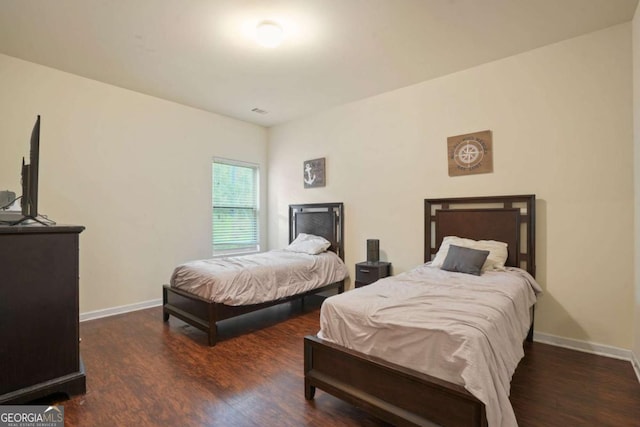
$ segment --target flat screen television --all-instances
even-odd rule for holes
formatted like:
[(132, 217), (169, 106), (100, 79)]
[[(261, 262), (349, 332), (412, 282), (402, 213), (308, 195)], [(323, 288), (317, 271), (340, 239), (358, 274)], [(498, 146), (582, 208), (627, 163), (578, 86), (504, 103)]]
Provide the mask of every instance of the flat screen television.
[(27, 223), (27, 224), (36, 222), (46, 226), (51, 225), (56, 223), (44, 217), (39, 218), (38, 207), (38, 188), (39, 166), (40, 131), (41, 119), (39, 114), (31, 132), (30, 145), (30, 151), (28, 163), (23, 156), (22, 163), (21, 176), (22, 184), (21, 211), (4, 210), (0, 211), (0, 225), (17, 225)]
[(22, 196), (21, 200), (22, 218), (14, 223), (13, 226), (29, 220), (33, 220), (44, 225), (49, 225), (38, 219), (38, 187), (39, 165), (40, 126), (40, 115), (38, 115), (31, 134), (30, 143), (30, 150), (29, 163), (27, 164), (23, 156), (21, 173), (22, 185)]
[(25, 164), (24, 156), (22, 163), (22, 197), (21, 201), (22, 213), (24, 217), (35, 219), (38, 215), (38, 185), (39, 163), (39, 147), (40, 125), (40, 116), (38, 115), (31, 134), (30, 145), (30, 157), (29, 164)]

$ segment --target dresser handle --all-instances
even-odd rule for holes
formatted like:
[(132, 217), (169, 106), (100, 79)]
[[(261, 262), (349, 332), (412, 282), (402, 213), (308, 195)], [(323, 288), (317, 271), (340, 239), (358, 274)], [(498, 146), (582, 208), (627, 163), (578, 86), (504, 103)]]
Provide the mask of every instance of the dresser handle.
[(369, 273), (370, 271), (371, 270), (361, 269), (360, 268), (360, 272), (365, 273)]

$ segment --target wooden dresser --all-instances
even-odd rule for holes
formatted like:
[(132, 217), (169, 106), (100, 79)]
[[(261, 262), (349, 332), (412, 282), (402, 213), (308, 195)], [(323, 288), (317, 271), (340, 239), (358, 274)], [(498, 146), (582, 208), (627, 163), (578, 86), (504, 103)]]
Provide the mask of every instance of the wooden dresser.
[(56, 393), (71, 395), (84, 393), (86, 389), (85, 374), (79, 351), (79, 235), (85, 228), (80, 226), (55, 226), (28, 225), (24, 226), (0, 226), (0, 404), (24, 403)]

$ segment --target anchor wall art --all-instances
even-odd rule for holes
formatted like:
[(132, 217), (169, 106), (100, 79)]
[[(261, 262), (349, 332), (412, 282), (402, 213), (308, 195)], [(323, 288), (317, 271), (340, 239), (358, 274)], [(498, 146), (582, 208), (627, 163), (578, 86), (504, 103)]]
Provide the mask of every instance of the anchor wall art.
[(303, 176), (304, 188), (324, 187), (326, 183), (325, 176), (325, 158), (321, 158), (317, 159), (308, 160), (303, 162)]

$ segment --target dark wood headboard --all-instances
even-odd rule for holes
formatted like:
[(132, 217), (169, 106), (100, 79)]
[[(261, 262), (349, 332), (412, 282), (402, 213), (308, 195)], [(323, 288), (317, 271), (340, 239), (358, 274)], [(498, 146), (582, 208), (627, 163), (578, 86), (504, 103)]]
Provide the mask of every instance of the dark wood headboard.
[(289, 242), (293, 241), (299, 233), (312, 234), (326, 238), (331, 243), (330, 250), (336, 253), (340, 258), (344, 260), (343, 226), (344, 224), (343, 203), (315, 203), (311, 204), (301, 204), (289, 205)]
[(425, 199), (425, 223), (424, 262), (430, 261), (437, 252), (445, 236), (455, 236), (477, 240), (496, 240), (508, 243), (508, 258), (505, 265), (523, 268), (535, 277), (535, 195), (510, 195), (502, 196)]

